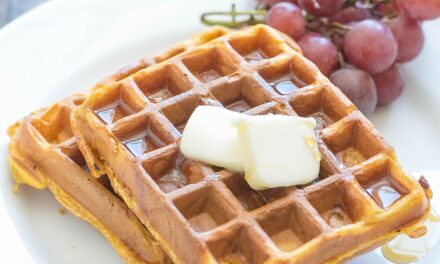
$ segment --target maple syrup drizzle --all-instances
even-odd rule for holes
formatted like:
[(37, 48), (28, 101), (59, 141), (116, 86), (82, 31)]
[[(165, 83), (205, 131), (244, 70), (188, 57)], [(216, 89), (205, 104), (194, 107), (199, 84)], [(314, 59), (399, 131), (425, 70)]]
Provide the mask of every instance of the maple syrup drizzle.
[(173, 95), (169, 90), (167, 87), (164, 88), (156, 92), (151, 94), (152, 95), (148, 95), (148, 98), (154, 103), (158, 103), (163, 101), (173, 96)]
[(366, 190), (376, 203), (384, 209), (388, 207), (399, 199), (400, 199), (402, 195), (398, 192), (387, 177), (385, 177), (370, 185), (366, 188)]
[(241, 113), (246, 111), (252, 108), (244, 101), (242, 100), (235, 102), (225, 107), (228, 109), (235, 112), (239, 112)]
[(280, 80), (270, 83), (270, 84), (279, 94), (284, 95), (291, 93), (298, 89), (298, 86), (293, 83), (292, 80), (288, 79), (283, 79), (285, 80)]
[(129, 138), (130, 139), (122, 140), (121, 142), (134, 156), (138, 157), (142, 155), (147, 152), (149, 152), (161, 147), (165, 146), (165, 143), (160, 140), (160, 138), (155, 135), (152, 131), (148, 130), (143, 132), (142, 132), (135, 135)]
[[(440, 218), (433, 209), (431, 211), (426, 221), (426, 225), (428, 229), (428, 233), (424, 236), (416, 239), (410, 239), (405, 236), (398, 236), (396, 239), (381, 247), (381, 252), (384, 258), (391, 262), (398, 264), (404, 264), (413, 263), (419, 261), (423, 256), (427, 254), (432, 247), (436, 244), (439, 239), (440, 222)], [(412, 243), (409, 246), (408, 243)]]
[(94, 113), (106, 124), (110, 124), (132, 113), (133, 111), (121, 100), (119, 100), (94, 111)]
[(100, 110), (96, 110), (95, 112), (100, 118), (104, 123), (108, 124), (112, 123), (115, 115), (116, 105), (114, 106), (110, 106), (112, 107), (108, 108)]
[(256, 50), (246, 55), (244, 58), (248, 63), (253, 64), (257, 63), (258, 62), (267, 58), (267, 57), (263, 52), (259, 50)]
[(215, 80), (221, 77), (222, 76), (219, 72), (214, 69), (210, 69), (210, 70), (205, 71), (198, 74), (196, 74), (197, 78), (201, 81), (205, 83), (207, 83)]

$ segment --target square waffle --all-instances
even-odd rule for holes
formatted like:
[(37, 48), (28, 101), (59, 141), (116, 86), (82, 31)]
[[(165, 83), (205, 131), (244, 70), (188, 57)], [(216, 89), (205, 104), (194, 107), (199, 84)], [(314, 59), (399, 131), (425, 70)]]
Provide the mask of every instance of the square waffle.
[[(169, 259), (159, 245), (114, 191), (106, 175), (101, 173), (96, 177), (92, 177), (84, 158), (79, 150), (69, 122), (71, 112), (83, 102), (86, 94), (76, 94), (55, 104), (50, 107), (36, 111), (9, 128), (9, 134), (11, 138), (9, 159), (12, 175), (18, 185), (24, 183), (38, 189), (48, 188), (62, 205), (78, 217), (87, 221), (100, 231), (109, 241), (126, 263), (170, 263)], [(98, 89), (147, 67), (180, 53), (194, 46), (202, 44), (225, 34), (227, 30), (221, 27), (213, 27), (174, 47), (161, 54), (151, 58), (146, 58), (110, 76), (96, 85), (93, 90)], [(119, 113), (108, 113), (108, 117), (117, 117)]]
[[(231, 33), (138, 72), (93, 92), (74, 112), (71, 121), (80, 148), (90, 168), (97, 166), (104, 169), (118, 194), (159, 242), (175, 263), (340, 263), (379, 246), (402, 232), (414, 237), (422, 235), (426, 230), (421, 224), (429, 210), (430, 189), (423, 187), (400, 168), (393, 149), (343, 94), (327, 80), (311, 62), (304, 58), (291, 42), (270, 27), (259, 25), (240, 31)], [(316, 131), (322, 158), (319, 179), (310, 185), (272, 189), (257, 192), (249, 187), (241, 174), (185, 158), (179, 151), (179, 140), (185, 124), (195, 108), (200, 105), (213, 105), (248, 114), (258, 115), (270, 113), (314, 117), (318, 124)], [(102, 116), (102, 111), (119, 107), (122, 114), (110, 121)], [(161, 91), (168, 95), (157, 100), (155, 95)]]

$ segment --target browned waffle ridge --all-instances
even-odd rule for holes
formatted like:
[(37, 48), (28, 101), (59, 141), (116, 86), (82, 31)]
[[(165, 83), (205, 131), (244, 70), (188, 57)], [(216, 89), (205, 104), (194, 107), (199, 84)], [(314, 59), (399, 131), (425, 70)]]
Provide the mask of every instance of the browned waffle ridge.
[[(11, 137), (9, 161), (12, 174), (17, 184), (24, 183), (39, 189), (47, 188), (53, 193), (57, 200), (76, 216), (87, 221), (100, 231), (109, 241), (126, 263), (169, 263), (168, 258), (159, 245), (144, 228), (134, 215), (114, 192), (106, 175), (99, 175), (98, 179), (91, 177), (89, 170), (73, 136), (69, 120), (70, 112), (83, 102), (85, 94), (76, 94), (49, 107), (37, 111), (10, 127), (9, 132)], [(213, 27), (177, 45), (163, 53), (154, 57), (144, 59), (110, 76), (95, 86), (95, 90), (105, 85), (114, 82), (151, 65), (171, 57), (186, 50), (209, 41), (227, 33), (227, 29), (220, 27)]]
[[(343, 262), (382, 244), (402, 232), (415, 236), (423, 235), (424, 228), (420, 225), (429, 209), (428, 192), (400, 168), (393, 149), (349, 100), (320, 73), (315, 66), (289, 45), (280, 34), (267, 26), (259, 25), (242, 31), (234, 32), (143, 70), (93, 93), (72, 115), (72, 125), (80, 147), (91, 167), (96, 163), (104, 168), (116, 190), (176, 263), (338, 263)], [(317, 134), (323, 158), (319, 180), (307, 186), (280, 188), (257, 192), (249, 188), (242, 175), (187, 159), (179, 153), (178, 146), (182, 130), (191, 113), (198, 105), (213, 105), (253, 114), (273, 113), (314, 117), (318, 122)], [(379, 182), (384, 182), (401, 196), (390, 205), (380, 206), (366, 191)], [(285, 95), (277, 93), (272, 84), (287, 74), (299, 88)], [(109, 108), (117, 107), (123, 110), (116, 120), (109, 122), (99, 117), (102, 111)], [(156, 94), (168, 95), (157, 99)]]

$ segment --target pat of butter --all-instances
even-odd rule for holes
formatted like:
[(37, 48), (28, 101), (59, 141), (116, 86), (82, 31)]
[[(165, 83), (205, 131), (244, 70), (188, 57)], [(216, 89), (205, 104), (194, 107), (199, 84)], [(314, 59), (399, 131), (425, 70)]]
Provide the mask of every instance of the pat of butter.
[(245, 118), (239, 118), (234, 123), (238, 130), (238, 140), (243, 157), (243, 162), (246, 180), (251, 187), (258, 190), (262, 189), (303, 184), (309, 183), (317, 178), (319, 173), (321, 156), (318, 149), (314, 130), (316, 123), (315, 119), (290, 116), (276, 115), (267, 115), (263, 116), (252, 116)]
[(199, 106), (191, 116), (186, 125), (181, 139), (180, 146), (181, 151), (186, 157), (218, 166), (237, 171), (243, 171), (242, 159), (237, 140), (237, 129), (232, 125), (231, 121), (245, 115), (222, 108), (211, 106)]

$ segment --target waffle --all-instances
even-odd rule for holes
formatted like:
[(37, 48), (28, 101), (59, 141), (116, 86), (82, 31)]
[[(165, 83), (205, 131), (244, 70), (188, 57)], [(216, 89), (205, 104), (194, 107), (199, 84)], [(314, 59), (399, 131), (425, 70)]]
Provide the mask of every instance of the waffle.
[[(341, 263), (379, 246), (402, 232), (414, 237), (423, 235), (426, 230), (422, 223), (429, 210), (430, 189), (414, 180), (400, 168), (393, 149), (345, 96), (324, 77), (314, 65), (305, 58), (277, 32), (266, 26), (260, 25), (242, 31), (234, 32), (141, 71), (92, 93), (74, 113), (71, 120), (74, 133), (90, 167), (98, 166), (104, 169), (113, 185), (125, 202), (160, 243), (175, 263)], [(271, 189), (257, 192), (249, 187), (241, 174), (185, 158), (179, 151), (179, 140), (186, 122), (198, 105), (212, 105), (256, 116), (270, 113), (314, 117), (318, 124), (316, 131), (322, 158), (319, 179), (309, 185)], [(121, 113), (111, 122), (101, 116), (108, 109)], [(167, 94), (157, 101), (156, 94)], [(385, 194), (394, 193), (392, 197)]]
[[(114, 191), (106, 175), (101, 173), (96, 177), (92, 177), (71, 130), (69, 119), (70, 113), (83, 102), (85, 94), (76, 94), (49, 107), (37, 111), (10, 127), (8, 132), (11, 137), (9, 162), (11, 166), (12, 175), (18, 185), (24, 183), (38, 189), (48, 188), (59, 202), (76, 216), (87, 221), (100, 231), (110, 242), (126, 263), (169, 263), (169, 259), (155, 240), (145, 229)], [(180, 53), (189, 48), (202, 44), (225, 34), (227, 30), (221, 27), (213, 27), (155, 57), (143, 59), (131, 66), (127, 67), (99, 82), (92, 90), (97, 90), (106, 85), (116, 81), (147, 67)]]
[[(413, 179), (400, 168), (393, 149), (345, 96), (324, 77), (314, 65), (305, 58), (277, 32), (266, 26), (259, 25), (239, 32), (234, 32), (141, 71), (92, 93), (71, 117), (74, 133), (90, 167), (103, 167), (112, 184), (128, 206), (161, 244), (175, 263), (336, 263), (343, 262), (379, 246), (402, 232), (414, 237), (423, 235), (426, 230), (422, 224), (429, 209), (430, 190)], [(186, 122), (198, 105), (213, 105), (248, 114), (257, 115), (270, 113), (314, 117), (318, 124), (316, 131), (322, 158), (319, 179), (310, 185), (272, 189), (257, 192), (249, 187), (241, 174), (185, 158), (179, 151), (179, 140)], [(110, 110), (120, 113), (111, 121), (103, 117), (103, 112)], [(386, 196), (388, 190), (394, 193), (393, 197)]]

